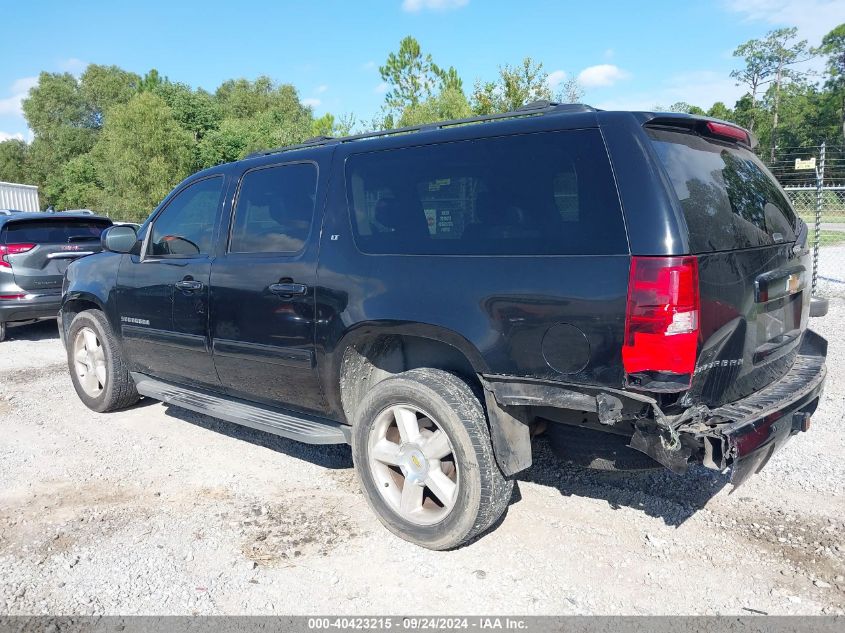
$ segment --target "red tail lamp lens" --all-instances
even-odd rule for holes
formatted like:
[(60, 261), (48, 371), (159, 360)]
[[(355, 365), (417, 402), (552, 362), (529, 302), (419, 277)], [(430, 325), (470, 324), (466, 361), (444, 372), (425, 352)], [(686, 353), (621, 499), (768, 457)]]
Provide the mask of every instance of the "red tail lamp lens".
[(6, 260), (6, 256), (16, 254), (27, 252), (35, 247), (35, 244), (27, 243), (20, 243), (16, 244), (12, 244), (4, 245), (0, 244), (0, 267), (11, 268), (11, 264)]
[(633, 257), (630, 271), (626, 317), (625, 339), (622, 351), (624, 369), (627, 374), (646, 372), (665, 372), (691, 376), (695, 368), (699, 330), (700, 304), (698, 270), (698, 260), (694, 257)]

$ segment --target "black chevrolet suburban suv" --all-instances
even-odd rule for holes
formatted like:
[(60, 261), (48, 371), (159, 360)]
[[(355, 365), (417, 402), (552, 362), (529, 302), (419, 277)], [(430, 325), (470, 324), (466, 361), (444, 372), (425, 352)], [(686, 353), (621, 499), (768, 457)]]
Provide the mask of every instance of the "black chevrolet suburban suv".
[(543, 103), (510, 113), (342, 138), (321, 138), (201, 171), (182, 182), (139, 229), (113, 226), (102, 235), (105, 252), (73, 263), (67, 271), (60, 319), (73, 383), (83, 402), (96, 412), (114, 410), (148, 397), (306, 443), (349, 443), (364, 496), (388, 530), (432, 550), (456, 547), (491, 527), (510, 502), (514, 474), (532, 464), (531, 436), (545, 429), (571, 429), (608, 442), (622, 440), (625, 449), (681, 474), (691, 462), (731, 472), (735, 485), (759, 470), (792, 435), (808, 429), (825, 381), (826, 341), (806, 327), (812, 307), (807, 229), (772, 176), (752, 152), (749, 132), (721, 121), (680, 114), (599, 111), (586, 106)]
[(56, 319), (60, 308), (62, 281), (67, 265), (75, 259), (101, 251), (101, 233), (113, 224), (110, 219), (81, 213), (68, 213), (28, 212), (0, 209), (0, 343), (7, 337), (7, 327), (47, 319)]

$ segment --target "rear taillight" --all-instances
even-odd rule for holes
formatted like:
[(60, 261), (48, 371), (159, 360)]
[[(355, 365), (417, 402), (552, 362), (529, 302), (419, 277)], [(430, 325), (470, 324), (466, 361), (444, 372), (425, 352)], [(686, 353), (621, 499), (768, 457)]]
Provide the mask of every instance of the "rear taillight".
[(700, 303), (699, 293), (698, 260), (694, 257), (636, 257), (632, 258), (629, 281), (624, 344), (622, 351), (623, 363), (629, 385), (646, 387), (651, 382), (675, 384), (688, 389), (695, 366), (699, 331)]
[(6, 258), (6, 256), (26, 252), (34, 248), (36, 244), (26, 243), (19, 243), (17, 244), (12, 244), (4, 245), (0, 244), (0, 267), (11, 268), (11, 264)]

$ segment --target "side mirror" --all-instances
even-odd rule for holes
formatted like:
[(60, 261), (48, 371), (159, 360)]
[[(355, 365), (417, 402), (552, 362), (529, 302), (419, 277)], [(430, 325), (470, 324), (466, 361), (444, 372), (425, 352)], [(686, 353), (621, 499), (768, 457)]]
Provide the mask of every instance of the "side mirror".
[(132, 226), (120, 225), (107, 228), (101, 235), (101, 243), (104, 250), (116, 253), (126, 254), (131, 252), (137, 242), (137, 232)]

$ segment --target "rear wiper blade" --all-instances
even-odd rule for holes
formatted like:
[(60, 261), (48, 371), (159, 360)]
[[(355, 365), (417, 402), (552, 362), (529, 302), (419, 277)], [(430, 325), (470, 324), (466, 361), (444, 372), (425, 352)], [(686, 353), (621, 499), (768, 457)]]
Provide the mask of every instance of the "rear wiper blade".
[(93, 236), (70, 236), (67, 241), (69, 243), (88, 241), (94, 241), (99, 240), (99, 237)]

